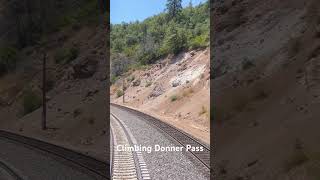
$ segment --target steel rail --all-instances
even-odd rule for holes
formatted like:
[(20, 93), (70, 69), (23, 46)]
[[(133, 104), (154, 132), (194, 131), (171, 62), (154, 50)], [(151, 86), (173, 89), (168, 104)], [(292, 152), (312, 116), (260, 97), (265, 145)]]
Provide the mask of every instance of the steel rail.
[(47, 154), (52, 155), (53, 155), (62, 159), (67, 163), (78, 166), (78, 168), (84, 169), (94, 175), (102, 178), (103, 179), (110, 179), (110, 177), (109, 164), (105, 162), (98, 160), (94, 158), (72, 150), (52, 144), (39, 140), (20, 135), (5, 131), (1, 130), (0, 131), (0, 137), (5, 138), (14, 142), (16, 142), (30, 148), (37, 150), (39, 150)]
[(4, 163), (5, 162), (0, 161), (0, 168), (1, 168), (7, 172), (13, 179), (18, 180), (23, 180), (23, 178), (18, 175), (14, 170)]
[(130, 112), (140, 117), (146, 121), (147, 122), (161, 130), (172, 138), (180, 144), (186, 148), (187, 144), (196, 147), (203, 147), (203, 151), (187, 151), (189, 152), (200, 161), (203, 165), (209, 169), (210, 169), (210, 147), (202, 142), (201, 142), (196, 138), (167, 123), (160, 120), (154, 117), (140, 111), (127, 107), (112, 103), (111, 104), (111, 105)]

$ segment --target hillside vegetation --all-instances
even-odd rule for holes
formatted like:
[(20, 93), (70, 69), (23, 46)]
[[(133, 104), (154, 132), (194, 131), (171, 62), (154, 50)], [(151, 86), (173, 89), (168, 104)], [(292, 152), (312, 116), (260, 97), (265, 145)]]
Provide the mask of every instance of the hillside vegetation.
[(166, 12), (151, 17), (141, 22), (138, 21), (134, 22), (118, 24), (112, 24), (110, 37), (111, 39), (111, 58), (112, 64), (111, 71), (111, 80), (114, 81), (121, 74), (130, 69), (139, 67), (153, 63), (160, 58), (170, 54), (176, 54), (184, 50), (188, 50), (206, 47), (209, 45), (209, 2), (206, 2), (194, 7), (191, 3), (188, 7), (183, 8), (176, 14), (170, 13), (169, 7)]
[[(106, 23), (109, 15), (105, 7), (101, 6), (106, 0), (10, 0), (0, 0), (0, 112), (0, 129), (20, 134), (61, 146), (107, 161), (109, 156), (107, 143), (108, 135), (106, 127), (106, 104), (105, 83), (107, 76), (105, 67), (107, 66), (106, 53), (107, 28), (102, 20)], [(43, 105), (42, 93), (44, 89), (46, 93), (46, 115), (47, 129), (42, 129), (41, 124)], [(46, 77), (45, 87), (43, 87), (43, 64), (44, 56), (46, 61)]]
[(194, 7), (191, 3), (187, 7), (182, 8), (182, 0), (167, 0), (165, 12), (148, 18), (141, 22), (136, 22), (117, 24), (111, 25), (111, 75), (110, 98), (111, 102), (133, 108), (156, 117), (197, 138), (205, 143), (209, 144), (210, 140), (210, 113), (208, 110), (210, 106), (209, 98), (210, 76), (210, 65), (209, 60), (210, 54), (209, 47), (209, 2), (207, 1)]
[(0, 13), (0, 19), (2, 24), (0, 27), (0, 76), (9, 72), (15, 70), (17, 61), (21, 60), (19, 52), (26, 48), (33, 46), (38, 46), (44, 48), (50, 35), (64, 30), (69, 27), (75, 30), (79, 29), (84, 25), (96, 24), (99, 20), (99, 6), (101, 2), (96, 0), (84, 0), (76, 1), (72, 0), (60, 1), (49, 0), (45, 1), (35, 0), (12, 0), (14, 1), (1, 2), (2, 9)]
[(209, 61), (210, 53), (209, 48), (204, 49), (182, 52), (174, 57), (169, 57), (159, 60), (159, 63), (151, 64), (146, 68), (126, 73), (124, 92), (123, 89), (123, 79), (120, 79), (110, 86), (110, 99), (112, 103), (128, 106), (156, 117), (174, 126), (208, 144), (210, 143), (210, 111), (210, 100), (209, 96), (210, 92), (210, 59)]

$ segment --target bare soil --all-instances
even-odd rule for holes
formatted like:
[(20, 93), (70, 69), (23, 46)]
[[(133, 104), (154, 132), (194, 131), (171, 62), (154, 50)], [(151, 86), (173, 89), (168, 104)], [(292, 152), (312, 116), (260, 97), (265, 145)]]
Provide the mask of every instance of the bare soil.
[[(158, 118), (184, 131), (210, 145), (210, 97), (209, 93), (210, 89), (209, 78), (209, 49), (201, 50), (188, 52), (184, 52), (174, 57), (170, 56), (164, 59), (159, 60), (158, 62), (143, 70), (138, 70), (130, 72), (125, 76), (129, 79), (134, 78), (133, 82), (127, 81), (127, 89), (125, 92), (125, 103), (123, 103), (123, 97), (117, 97), (117, 90), (122, 89), (122, 79), (118, 80), (111, 88), (111, 102), (135, 108)], [(136, 81), (140, 81), (140, 85), (134, 85)]]
[[(320, 43), (317, 33), (319, 25), (319, 11), (320, 3), (316, 1), (279, 1), (269, 0), (265, 1), (249, 0), (241, 1), (226, 1), (220, 4), (215, 4), (214, 13), (217, 20), (213, 26), (216, 34), (213, 46), (214, 86), (212, 90), (215, 112), (214, 130), (216, 153), (214, 159), (217, 171), (217, 179), (257, 179), (262, 180), (279, 179), (311, 179), (319, 179), (319, 158), (320, 146), (318, 142), (319, 133), (318, 129), (320, 116), (320, 92), (319, 69), (320, 55), (318, 50)], [(235, 14), (239, 17), (235, 23)]]
[[(69, 28), (49, 36), (45, 43), (48, 48), (47, 71), (48, 80), (53, 81), (53, 86), (47, 93), (47, 119), (48, 129), (45, 131), (41, 130), (42, 107), (30, 113), (26, 114), (23, 113), (23, 98), (26, 90), (32, 90), (41, 97), (42, 68), (42, 55), (36, 47), (29, 47), (23, 50), (16, 71), (8, 74), (0, 78), (0, 102), (4, 102), (0, 106), (0, 129), (9, 131), (24, 135), (69, 148), (82, 153), (87, 154), (101, 160), (109, 160), (109, 153), (107, 143), (109, 136), (107, 129), (107, 115), (106, 78), (107, 61), (105, 57), (105, 46), (104, 37), (106, 37), (106, 29), (101, 26), (82, 26), (77, 29)], [(79, 50), (79, 54), (77, 58), (71, 62), (66, 64), (56, 64), (54, 57), (58, 50), (70, 48), (75, 45)]]

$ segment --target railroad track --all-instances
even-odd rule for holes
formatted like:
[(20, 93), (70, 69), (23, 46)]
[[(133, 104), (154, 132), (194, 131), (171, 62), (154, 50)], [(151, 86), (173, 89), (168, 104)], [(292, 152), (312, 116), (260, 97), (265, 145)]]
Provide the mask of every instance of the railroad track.
[(110, 124), (112, 131), (113, 142), (112, 153), (112, 177), (113, 180), (128, 179), (138, 179), (137, 167), (136, 166), (133, 154), (133, 152), (124, 151), (122, 152), (116, 150), (116, 146), (119, 145), (130, 146), (131, 144), (126, 134), (118, 121), (113, 121), (111, 120)]
[(41, 151), (49, 155), (54, 156), (59, 159), (71, 166), (76, 166), (76, 167), (93, 175), (99, 179), (110, 179), (109, 164), (96, 159), (74, 151), (58, 146), (45, 142), (35, 139), (19, 135), (5, 131), (0, 130), (0, 137), (7, 139), (11, 141), (16, 142), (30, 148)]
[(0, 178), (6, 178), (8, 180), (23, 180), (23, 178), (18, 174), (9, 166), (5, 163), (0, 160)]
[(163, 131), (163, 132), (167, 134), (175, 140), (184, 147), (188, 145), (190, 145), (196, 147), (203, 147), (203, 151), (187, 151), (193, 154), (199, 161), (203, 163), (203, 165), (209, 169), (210, 169), (210, 147), (207, 145), (201, 142), (197, 139), (186, 133), (174, 127), (173, 126), (158, 119), (142, 112), (123, 106), (116, 104), (111, 103), (111, 105), (125, 110), (130, 112), (145, 120), (152, 125)]
[(112, 180), (121, 180), (125, 179), (136, 180), (151, 180), (148, 170), (147, 166), (144, 160), (140, 151), (135, 151), (131, 152), (127, 151), (116, 151), (116, 145), (131, 146), (137, 145), (137, 142), (127, 126), (116, 116), (112, 113), (110, 113), (111, 117), (115, 120), (110, 121), (113, 145), (112, 150)]

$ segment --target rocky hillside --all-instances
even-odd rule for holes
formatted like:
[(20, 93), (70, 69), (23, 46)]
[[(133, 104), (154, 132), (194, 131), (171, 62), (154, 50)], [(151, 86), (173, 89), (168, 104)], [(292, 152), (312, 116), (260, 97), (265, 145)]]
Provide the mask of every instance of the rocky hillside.
[[(186, 132), (209, 144), (210, 140), (210, 120), (210, 99), (209, 92), (210, 82), (209, 71), (210, 67), (209, 62), (209, 49), (183, 52), (175, 56), (169, 56), (166, 58), (158, 60), (155, 64), (152, 64), (139, 70), (133, 70), (128, 72), (119, 79), (115, 84), (111, 86), (111, 102), (135, 108), (139, 110), (150, 114), (181, 129)], [(125, 102), (123, 104), (123, 81), (125, 81), (125, 89), (124, 98)]]
[(214, 131), (216, 152), (214, 161), (215, 161), (218, 179), (257, 179), (262, 180), (277, 179), (281, 180), (286, 179), (316, 179), (320, 178), (319, 169), (319, 160), (320, 148), (318, 140), (320, 93), (320, 2), (315, 0), (302, 0), (282, 1), (268, 0), (264, 1), (250, 0), (226, 0), (213, 3), (213, 10), (214, 15), (213, 30), (215, 35), (212, 55), (213, 59), (212, 63), (214, 87), (212, 91), (215, 112)]
[[(106, 44), (107, 30), (105, 26), (99, 23), (99, 19), (89, 22), (87, 18), (75, 23), (66, 24), (58, 30), (54, 32), (47, 33), (45, 37), (41, 38), (33, 45), (32, 43), (23, 48), (19, 47), (8, 56), (1, 56), (2, 60), (6, 58), (10, 60), (15, 56), (16, 62), (15, 68), (5, 72), (0, 77), (0, 129), (7, 130), (46, 141), (82, 152), (88, 154), (97, 158), (105, 160), (109, 158), (106, 145), (106, 139), (108, 135), (106, 127), (106, 115), (107, 99), (106, 94), (107, 73)], [(41, 130), (42, 106), (42, 60), (46, 52), (47, 76), (46, 82), (47, 100), (47, 119), (48, 129), (45, 131)], [(99, 8), (95, 10), (99, 13)]]

